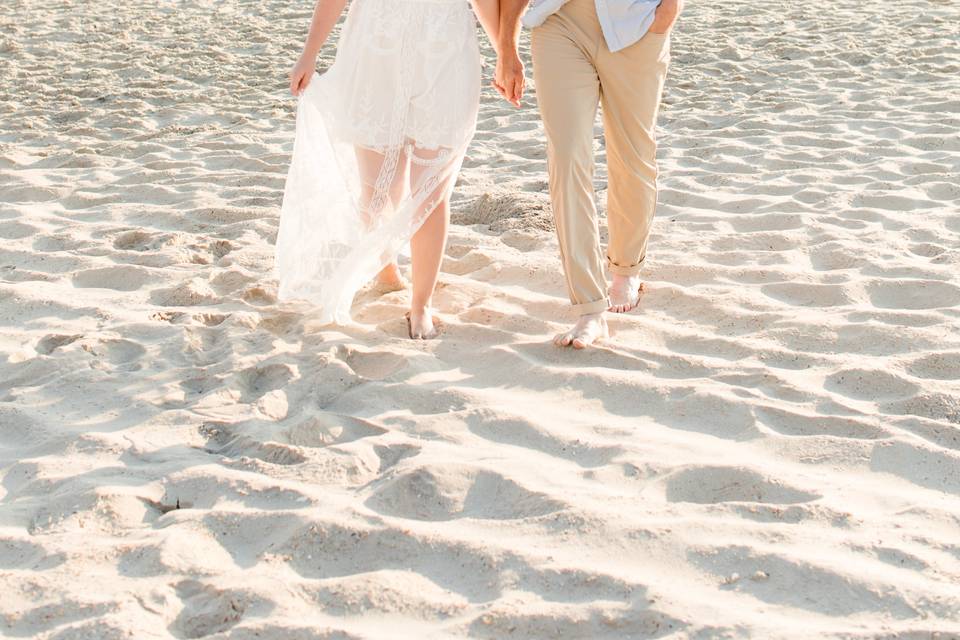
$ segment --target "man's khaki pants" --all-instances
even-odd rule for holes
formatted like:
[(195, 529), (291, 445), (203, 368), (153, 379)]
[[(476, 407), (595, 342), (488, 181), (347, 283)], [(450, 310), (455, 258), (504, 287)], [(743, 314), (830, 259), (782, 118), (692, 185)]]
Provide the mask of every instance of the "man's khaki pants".
[(630, 276), (639, 272), (646, 255), (646, 246), (656, 205), (657, 181), (655, 123), (669, 60), (669, 34), (648, 33), (635, 43), (613, 54), (607, 47), (597, 18), (594, 0), (569, 0), (561, 9), (532, 31), (533, 72), (537, 97), (547, 139), (550, 192), (559, 243), (570, 299), (577, 314), (601, 312), (609, 306), (593, 189), (594, 158), (593, 151), (594, 125), (598, 103), (602, 105), (608, 169), (608, 201), (607, 212), (609, 239), (605, 259), (610, 273)]

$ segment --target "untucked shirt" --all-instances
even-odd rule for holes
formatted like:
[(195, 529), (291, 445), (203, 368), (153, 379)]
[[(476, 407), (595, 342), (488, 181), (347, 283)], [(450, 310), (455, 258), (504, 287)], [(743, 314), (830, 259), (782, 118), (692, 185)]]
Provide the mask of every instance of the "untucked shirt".
[[(594, 0), (598, 17), (607, 46), (612, 53), (639, 41), (648, 30), (654, 19), (654, 13), (661, 0)], [(551, 15), (559, 10), (568, 0), (532, 0), (522, 19), (522, 24), (529, 28), (539, 26)]]

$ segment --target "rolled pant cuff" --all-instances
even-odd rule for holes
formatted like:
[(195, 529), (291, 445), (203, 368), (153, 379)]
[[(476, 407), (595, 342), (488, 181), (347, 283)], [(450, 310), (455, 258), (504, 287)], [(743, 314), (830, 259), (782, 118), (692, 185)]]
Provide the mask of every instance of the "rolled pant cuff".
[(643, 265), (643, 261), (631, 266), (622, 266), (614, 264), (608, 260), (607, 264), (608, 270), (611, 274), (623, 276), (633, 276), (638, 274), (642, 269)]
[(573, 310), (579, 315), (583, 315), (602, 312), (607, 310), (610, 306), (608, 298), (604, 297), (603, 299), (588, 303), (574, 304), (572, 306)]

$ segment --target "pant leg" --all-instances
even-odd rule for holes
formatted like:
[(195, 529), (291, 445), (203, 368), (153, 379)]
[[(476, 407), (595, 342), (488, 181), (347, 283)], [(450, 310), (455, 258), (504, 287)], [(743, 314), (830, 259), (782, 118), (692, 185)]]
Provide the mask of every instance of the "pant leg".
[(594, 158), (593, 149), (594, 125), (599, 98), (599, 78), (592, 58), (596, 50), (588, 26), (586, 31), (578, 14), (562, 10), (532, 30), (531, 41), (535, 89), (547, 140), (547, 157), (551, 202), (570, 301), (579, 314), (599, 312), (609, 307), (607, 296), (593, 187)]
[(607, 266), (612, 274), (633, 275), (639, 272), (646, 255), (648, 239), (655, 211), (657, 194), (657, 176), (655, 126), (669, 60), (669, 34), (648, 33), (636, 43), (615, 53), (603, 48), (598, 56), (597, 67), (602, 89), (602, 106), (608, 169), (608, 203), (607, 212), (609, 235), (607, 251)]

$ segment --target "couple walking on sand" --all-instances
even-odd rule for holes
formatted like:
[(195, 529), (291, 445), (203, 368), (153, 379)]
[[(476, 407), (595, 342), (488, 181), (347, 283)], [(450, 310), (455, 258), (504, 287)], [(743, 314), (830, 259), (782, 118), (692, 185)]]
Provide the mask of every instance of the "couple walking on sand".
[[(439, 328), (430, 305), (446, 242), (451, 192), (476, 126), (480, 92), (481, 59), (476, 32), (477, 19), (499, 55), (493, 85), (507, 101), (518, 107), (525, 89), (524, 67), (517, 51), (520, 23), (530, 27), (534, 81), (547, 142), (550, 194), (568, 293), (579, 322), (554, 338), (559, 346), (585, 347), (607, 336), (605, 312), (626, 312), (637, 306), (643, 287), (640, 277), (656, 202), (655, 122), (669, 60), (670, 34), (684, 0), (353, 0), (343, 24), (335, 61), (322, 76), (315, 71), (316, 58), (348, 0), (317, 0), (303, 53), (290, 74), (290, 90), (298, 99), (294, 147), (282, 204), (275, 263), (280, 299), (305, 299), (318, 306), (321, 322), (347, 322), (354, 294), (371, 279), (383, 291), (408, 287), (397, 266), (397, 255), (410, 244), (412, 304), (406, 316), (410, 338), (434, 338)], [(593, 136), (597, 107), (601, 104), (608, 165), (608, 246), (602, 252), (593, 189)]]

